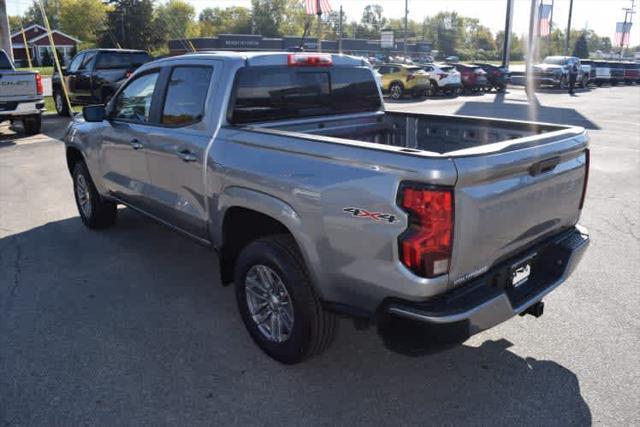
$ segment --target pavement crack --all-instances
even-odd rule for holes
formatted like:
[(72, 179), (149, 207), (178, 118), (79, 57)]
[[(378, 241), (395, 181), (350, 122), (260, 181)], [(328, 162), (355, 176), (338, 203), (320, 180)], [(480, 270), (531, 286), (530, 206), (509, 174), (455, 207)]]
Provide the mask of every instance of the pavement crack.
[(22, 266), (22, 257), (23, 259), (22, 251), (22, 247), (17, 237), (14, 237), (13, 240), (16, 248), (14, 264), (13, 266), (14, 274), (11, 288), (9, 294), (8, 299), (10, 300), (14, 298), (17, 291), (19, 287), (21, 282)]

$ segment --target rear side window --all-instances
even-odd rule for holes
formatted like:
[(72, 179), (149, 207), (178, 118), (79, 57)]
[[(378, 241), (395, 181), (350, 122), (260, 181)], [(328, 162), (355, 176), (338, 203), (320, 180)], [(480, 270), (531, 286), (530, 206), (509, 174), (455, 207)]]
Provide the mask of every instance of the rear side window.
[(229, 121), (235, 124), (349, 113), (376, 111), (381, 108), (377, 85), (371, 70), (366, 67), (343, 67), (315, 68), (303, 69), (278, 66), (276, 67), (245, 67), (237, 72), (234, 90), (234, 102), (231, 107)]
[(120, 52), (102, 52), (98, 57), (96, 68), (99, 69), (134, 69), (147, 62), (151, 59), (149, 55), (143, 52), (138, 53)]
[(173, 68), (169, 81), (161, 120), (162, 124), (173, 126), (182, 126), (200, 121), (204, 113), (204, 106), (212, 74), (212, 68), (203, 66), (183, 66)]
[(0, 69), (6, 70), (10, 70), (12, 69), (12, 65), (8, 57), (4, 52), (0, 52)]

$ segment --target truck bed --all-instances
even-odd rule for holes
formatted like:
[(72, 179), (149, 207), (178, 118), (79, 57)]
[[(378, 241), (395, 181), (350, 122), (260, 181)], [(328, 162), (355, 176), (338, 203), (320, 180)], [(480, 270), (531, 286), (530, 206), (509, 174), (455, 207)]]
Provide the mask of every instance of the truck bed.
[(554, 138), (564, 135), (580, 134), (581, 130), (569, 126), (462, 116), (425, 114), (398, 112), (385, 112), (361, 117), (312, 119), (296, 121), (270, 123), (266, 125), (251, 124), (251, 128), (273, 129), (288, 134), (292, 132), (366, 142), (404, 148), (404, 152), (420, 151), (439, 156), (470, 155), (504, 150), (508, 148), (522, 147), (544, 143), (548, 138), (539, 135), (553, 133)]
[[(250, 131), (241, 138), (262, 133), (276, 135), (290, 142), (289, 147), (301, 153), (310, 152), (323, 153), (331, 161), (373, 165), (375, 170), (382, 165), (407, 179), (426, 180), (430, 185), (433, 179), (440, 176), (447, 166), (453, 166), (456, 176), (451, 184), (455, 189), (455, 216), (454, 245), (449, 281), (451, 287), (488, 270), (492, 265), (527, 248), (539, 241), (576, 225), (580, 213), (588, 166), (587, 134), (582, 128), (549, 124), (469, 117), (391, 112), (380, 112), (361, 116), (271, 122), (267, 125), (255, 124), (241, 129)], [(379, 211), (389, 211), (395, 202), (392, 198), (388, 207), (381, 201)], [(339, 144), (340, 148), (319, 148), (317, 144)], [(367, 154), (362, 148), (381, 151)]]

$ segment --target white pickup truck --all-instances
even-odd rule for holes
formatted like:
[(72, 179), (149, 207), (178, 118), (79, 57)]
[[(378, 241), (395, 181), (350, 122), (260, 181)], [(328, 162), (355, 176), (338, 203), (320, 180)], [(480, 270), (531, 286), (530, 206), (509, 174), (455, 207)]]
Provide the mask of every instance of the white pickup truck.
[(38, 72), (26, 71), (16, 71), (12, 62), (4, 50), (0, 50), (0, 122), (21, 120), (26, 134), (33, 135), (39, 133), (41, 129), (41, 116), (44, 109), (44, 102), (42, 78)]

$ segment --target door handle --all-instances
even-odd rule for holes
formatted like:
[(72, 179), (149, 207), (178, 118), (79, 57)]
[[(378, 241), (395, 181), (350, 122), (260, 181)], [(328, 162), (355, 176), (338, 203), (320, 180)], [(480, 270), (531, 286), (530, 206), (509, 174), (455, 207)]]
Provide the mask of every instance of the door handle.
[(188, 150), (182, 150), (177, 152), (177, 156), (181, 159), (186, 162), (194, 162), (198, 160), (197, 156)]
[(131, 147), (135, 150), (138, 150), (143, 148), (143, 144), (137, 139), (132, 139), (130, 142)]

